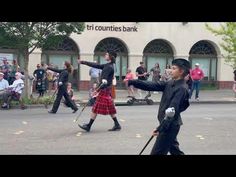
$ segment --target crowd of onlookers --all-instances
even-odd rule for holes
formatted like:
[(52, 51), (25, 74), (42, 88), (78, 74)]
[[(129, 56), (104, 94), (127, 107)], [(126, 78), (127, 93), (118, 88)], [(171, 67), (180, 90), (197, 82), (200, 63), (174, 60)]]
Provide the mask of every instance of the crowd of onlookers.
[[(16, 100), (20, 100), (20, 98), (24, 88), (24, 80), (23, 82), (24, 77), (23, 73), (20, 69), (19, 65), (17, 64), (17, 60), (14, 59), (11, 64), (10, 64), (6, 58), (3, 58), (2, 63), (0, 66), (0, 101), (2, 101), (2, 103), (1, 107), (4, 108), (9, 108), (9, 104), (12, 99)], [(24, 106), (22, 103), (21, 105), (22, 109)]]
[[(2, 100), (2, 108), (9, 108), (9, 103), (12, 99), (19, 100), (24, 88), (24, 73), (21, 69), (17, 63), (17, 60), (12, 60), (12, 63), (9, 63), (5, 57), (0, 66), (0, 103)], [(128, 92), (128, 96), (135, 96), (135, 91), (133, 86), (128, 86), (128, 81), (136, 78), (142, 80), (148, 80), (149, 77), (153, 77), (150, 80), (154, 82), (165, 81), (171, 80), (171, 67), (168, 63), (165, 68), (162, 72), (158, 62), (148, 71), (144, 64), (144, 62), (140, 62), (140, 66), (136, 67), (135, 75), (128, 67), (126, 75), (123, 81), (126, 87)], [(43, 63), (39, 64), (38, 63), (34, 72), (33, 71), (34, 87), (39, 95), (39, 97), (43, 97), (48, 90), (52, 90), (56, 91), (57, 87), (58, 73), (46, 69), (47, 65)], [(190, 74), (185, 77), (186, 82), (189, 88), (190, 100), (194, 90), (196, 90), (195, 97), (196, 100), (199, 100), (200, 81), (204, 78), (204, 73), (200, 68), (199, 63), (196, 63), (194, 68), (191, 69)], [(95, 100), (92, 96), (92, 94), (97, 87), (99, 83), (99, 79), (101, 72), (101, 70), (94, 68), (90, 68), (89, 72), (90, 78), (89, 91), (90, 105), (94, 104)], [(75, 100), (71, 83), (68, 83), (68, 92), (72, 99)], [(236, 99), (236, 70), (234, 70), (234, 76), (233, 89)], [(141, 90), (136, 90), (140, 97), (142, 97), (142, 94)], [(53, 67), (53, 63), (48, 66)], [(116, 83), (112, 86), (115, 88)], [(114, 77), (114, 83), (115, 83), (115, 75)]]

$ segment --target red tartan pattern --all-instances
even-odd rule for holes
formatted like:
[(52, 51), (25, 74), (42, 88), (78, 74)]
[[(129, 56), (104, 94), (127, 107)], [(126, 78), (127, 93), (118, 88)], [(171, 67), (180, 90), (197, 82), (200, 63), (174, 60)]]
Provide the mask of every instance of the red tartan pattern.
[(92, 109), (92, 112), (98, 114), (107, 115), (116, 114), (116, 111), (114, 103), (111, 96), (111, 89), (109, 88), (105, 88), (107, 89), (104, 89), (100, 91), (98, 96), (96, 97), (96, 101)]

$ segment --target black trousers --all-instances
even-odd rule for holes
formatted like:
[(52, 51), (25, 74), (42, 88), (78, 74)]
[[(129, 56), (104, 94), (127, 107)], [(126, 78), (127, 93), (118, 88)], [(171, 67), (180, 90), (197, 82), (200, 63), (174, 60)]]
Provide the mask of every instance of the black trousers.
[(168, 131), (164, 132), (162, 132), (157, 136), (156, 141), (152, 149), (151, 154), (152, 155), (167, 155), (169, 151), (171, 155), (184, 155), (184, 154), (179, 148), (179, 144), (177, 140), (177, 136), (180, 129), (180, 125), (177, 125), (172, 123), (169, 128)]
[(68, 107), (71, 107), (71, 109), (76, 110), (78, 109), (75, 103), (76, 102), (73, 102), (67, 92), (66, 87), (67, 86), (60, 86), (58, 89), (58, 91), (56, 99), (54, 102), (52, 109), (53, 112), (57, 112), (58, 109), (63, 95), (65, 99), (65, 102), (67, 102)]

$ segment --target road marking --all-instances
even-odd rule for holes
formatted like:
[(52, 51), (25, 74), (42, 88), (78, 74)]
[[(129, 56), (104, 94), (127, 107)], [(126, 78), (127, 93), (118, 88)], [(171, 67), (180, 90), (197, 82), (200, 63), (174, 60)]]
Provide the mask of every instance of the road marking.
[(75, 135), (79, 137), (80, 135), (81, 137), (82, 132), (79, 132)]
[(209, 120), (213, 120), (213, 118), (207, 117), (203, 118)]
[(26, 125), (27, 124), (29, 124), (25, 121), (22, 121), (22, 123)]
[(14, 134), (18, 135), (23, 133), (25, 131), (18, 131), (14, 133)]
[(125, 120), (123, 119), (118, 119), (122, 122), (125, 122)]
[(205, 138), (201, 135), (197, 135), (195, 136), (201, 140), (204, 140)]
[(141, 138), (141, 135), (140, 134), (136, 134), (136, 138)]

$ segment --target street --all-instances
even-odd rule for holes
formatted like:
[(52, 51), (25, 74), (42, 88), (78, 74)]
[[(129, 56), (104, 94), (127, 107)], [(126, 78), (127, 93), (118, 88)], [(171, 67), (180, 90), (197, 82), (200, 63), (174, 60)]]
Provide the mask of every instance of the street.
[[(113, 126), (113, 122), (109, 116), (103, 116), (99, 115), (95, 121), (90, 132), (88, 133), (79, 128), (73, 121), (82, 108), (80, 107), (76, 114), (72, 114), (72, 110), (61, 105), (57, 114), (48, 114), (46, 108), (38, 108), (22, 110), (18, 109), (8, 110), (0, 110), (0, 154), (83, 154), (94, 155), (108, 154), (127, 155), (125, 154), (137, 155), (141, 150), (150, 137), (153, 129), (157, 127), (157, 114), (159, 105), (155, 105), (149, 106), (145, 105), (141, 106), (117, 106), (117, 117), (123, 129), (117, 132), (106, 131)], [(185, 153), (190, 155), (195, 154), (236, 154), (236, 113), (235, 104), (193, 104), (181, 115), (184, 123), (180, 130), (178, 137), (180, 147)], [(87, 107), (84, 111), (78, 121), (81, 124), (88, 123), (90, 116), (91, 107)], [(142, 154), (149, 154), (154, 143), (154, 138)]]

